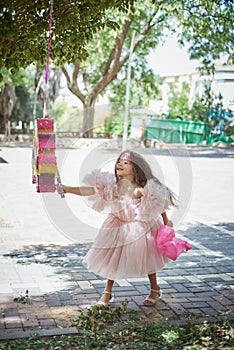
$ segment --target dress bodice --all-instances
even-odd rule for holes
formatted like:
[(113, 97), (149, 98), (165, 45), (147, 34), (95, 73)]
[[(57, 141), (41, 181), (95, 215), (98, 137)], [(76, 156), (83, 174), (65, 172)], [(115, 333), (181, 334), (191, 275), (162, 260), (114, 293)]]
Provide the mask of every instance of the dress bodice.
[(117, 217), (121, 220), (126, 221), (140, 220), (141, 221), (149, 221), (157, 219), (168, 207), (170, 204), (170, 196), (168, 188), (152, 179), (148, 180), (145, 186), (142, 190), (142, 197), (137, 199), (119, 199), (116, 182), (114, 174), (113, 174), (96, 170), (86, 176), (83, 181), (86, 186), (93, 186), (95, 193), (93, 196), (89, 196), (87, 199), (92, 208), (98, 211), (104, 211)]
[(113, 215), (117, 217), (122, 221), (127, 222), (136, 221), (137, 211), (141, 203), (141, 198), (138, 199), (125, 199), (114, 201), (111, 207), (112, 211), (111, 209), (112, 216)]

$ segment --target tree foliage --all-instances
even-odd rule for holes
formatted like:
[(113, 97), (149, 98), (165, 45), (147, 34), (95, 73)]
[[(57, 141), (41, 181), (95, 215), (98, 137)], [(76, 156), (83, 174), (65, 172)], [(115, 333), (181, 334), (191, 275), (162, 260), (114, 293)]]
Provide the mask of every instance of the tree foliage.
[[(47, 36), (49, 28), (49, 21), (51, 9), (50, 0), (37, 0), (33, 1), (23, 0), (6, 0), (1, 4), (0, 21), (0, 46), (1, 50), (0, 61), (0, 65), (5, 66), (8, 70), (12, 68), (17, 70), (21, 67), (25, 67), (36, 61), (43, 63), (47, 53)], [(87, 0), (81, 1), (77, 0), (67, 1), (53, 0), (53, 29), (51, 39), (51, 58), (60, 64), (66, 62), (73, 62), (76, 58), (83, 59), (87, 57), (88, 53), (84, 46), (88, 42), (92, 39), (94, 33), (98, 32), (106, 26), (112, 28), (117, 26), (116, 22), (109, 19), (107, 10), (117, 8), (124, 12), (128, 11), (129, 7), (133, 4), (133, 0)]]
[(222, 57), (225, 62), (230, 64), (234, 63), (234, 29), (233, 25), (234, 5), (233, 0), (195, 0), (193, 1), (178, 1), (178, 6), (174, 14), (176, 15), (182, 28), (181, 34), (179, 40), (180, 44), (184, 45), (185, 42), (189, 43), (189, 53), (191, 59), (199, 59), (202, 64), (202, 71), (205, 67), (206, 72), (214, 72), (214, 62)]
[(73, 66), (63, 66), (62, 69), (66, 77), (68, 86), (71, 92), (77, 96), (83, 104), (84, 108), (84, 117), (83, 132), (93, 129), (94, 107), (95, 103), (99, 95), (105, 92), (107, 87), (111, 92), (112, 96), (119, 92), (123, 95), (123, 86), (122, 82), (124, 79), (126, 85), (126, 64), (128, 61), (130, 53), (130, 48), (134, 31), (136, 34), (133, 43), (132, 49), (133, 53), (132, 72), (132, 87), (135, 88), (135, 101), (138, 94), (138, 103), (150, 96), (154, 96), (158, 91), (156, 80), (151, 70), (147, 69), (147, 59), (150, 49), (155, 48), (163, 37), (163, 28), (169, 27), (170, 19), (165, 12), (161, 10), (159, 4), (153, 5), (150, 0), (145, 1), (138, 1), (134, 14), (123, 14), (117, 11), (110, 12), (109, 16), (118, 21), (119, 28), (114, 30), (106, 28), (100, 33), (94, 35), (93, 41), (87, 45), (87, 49), (90, 53), (88, 58), (84, 61), (76, 60)]
[(216, 128), (218, 132), (225, 131), (229, 124), (227, 116), (230, 111), (224, 108), (223, 103), (223, 98), (221, 94), (217, 95), (217, 96), (213, 93), (209, 84), (205, 85), (205, 87), (202, 95), (200, 97), (197, 93), (191, 105), (189, 97), (190, 91), (189, 84), (183, 83), (182, 88), (180, 92), (177, 90), (172, 88), (172, 92), (168, 102), (169, 109), (168, 114), (169, 119), (177, 119), (190, 120), (198, 122), (203, 122), (207, 125), (208, 129), (208, 133), (214, 132)]
[[(62, 66), (70, 91), (78, 97), (84, 106), (84, 117), (83, 130), (89, 130), (93, 129), (94, 107), (98, 96), (106, 91), (107, 87), (112, 88), (114, 93), (123, 90), (120, 81), (126, 78), (126, 64), (129, 58), (129, 49), (133, 32), (137, 31), (133, 47), (134, 55), (132, 77), (135, 83), (134, 97), (141, 96), (144, 90), (144, 98), (156, 92), (151, 73), (145, 69), (147, 63), (146, 58), (151, 48), (155, 49), (163, 38), (165, 32), (173, 32), (178, 27), (178, 41), (182, 45), (188, 42), (190, 57), (196, 59), (200, 59), (205, 67), (211, 71), (214, 61), (225, 55), (228, 62), (234, 62), (233, 21), (233, 2), (226, 0), (167, 0), (163, 1), (155, 0), (103, 0), (65, 1), (53, 0), (53, 29), (51, 37), (51, 59), (57, 64)], [(0, 47), (1, 51), (0, 62), (2, 66), (16, 70), (20, 67), (25, 67), (32, 62), (44, 63), (47, 53), (47, 38), (49, 26), (49, 18), (51, 9), (49, 0), (36, 0), (32, 2), (25, 0), (5, 0), (1, 8), (0, 19)]]
[[(65, 1), (53, 0), (53, 30), (51, 40), (51, 58), (59, 63), (74, 62), (76, 58), (84, 59), (90, 54), (85, 45), (93, 39), (94, 34), (99, 32), (105, 28), (118, 29), (119, 22), (112, 14), (116, 9), (125, 14), (131, 12), (137, 14), (139, 4), (144, 8), (146, 13), (155, 5), (161, 10), (177, 20), (182, 29), (178, 39), (182, 45), (187, 41), (191, 44), (189, 50), (191, 58), (201, 58), (204, 65), (209, 66), (222, 55), (226, 55), (230, 62), (234, 62), (233, 20), (234, 6), (232, 0), (164, 0), (154, 0), (150, 2), (141, 0), (71, 0)], [(0, 65), (17, 70), (21, 67), (25, 67), (36, 61), (43, 63), (47, 54), (47, 37), (49, 26), (49, 19), (51, 8), (49, 0), (37, 0), (33, 1), (23, 0), (5, 0), (1, 3), (0, 12)]]
[(14, 74), (10, 74), (6, 69), (2, 68), (1, 71), (4, 78), (5, 83), (1, 85), (0, 98), (0, 128), (3, 129), (7, 120), (15, 121), (19, 121), (19, 120), (27, 122), (32, 119), (34, 99), (34, 75), (31, 69), (27, 69), (25, 70), (21, 69)]
[(208, 130), (210, 133), (215, 131), (217, 128), (216, 132), (220, 132), (225, 130), (229, 122), (227, 116), (230, 111), (224, 108), (222, 95), (220, 94), (216, 96), (212, 91), (210, 85), (206, 85), (203, 93), (201, 97), (196, 96), (191, 108), (190, 112), (191, 118), (195, 121), (200, 121), (204, 122), (208, 126)]
[(181, 91), (177, 90), (175, 85), (171, 85), (171, 95), (168, 100), (168, 106), (169, 110), (168, 113), (168, 117), (171, 119), (177, 119), (179, 118), (184, 119), (188, 119), (190, 118), (189, 97), (190, 89), (188, 84), (184, 82), (181, 87)]

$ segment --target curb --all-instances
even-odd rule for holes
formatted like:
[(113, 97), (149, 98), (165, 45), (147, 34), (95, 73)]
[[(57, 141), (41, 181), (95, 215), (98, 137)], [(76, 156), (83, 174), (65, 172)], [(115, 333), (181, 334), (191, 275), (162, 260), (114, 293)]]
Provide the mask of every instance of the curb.
[(57, 328), (45, 330), (31, 331), (22, 331), (11, 333), (5, 334), (1, 334), (0, 336), (0, 340), (10, 340), (22, 338), (33, 337), (55, 336), (63, 335), (67, 335), (78, 334), (78, 330), (74, 327), (70, 327), (72, 328)]

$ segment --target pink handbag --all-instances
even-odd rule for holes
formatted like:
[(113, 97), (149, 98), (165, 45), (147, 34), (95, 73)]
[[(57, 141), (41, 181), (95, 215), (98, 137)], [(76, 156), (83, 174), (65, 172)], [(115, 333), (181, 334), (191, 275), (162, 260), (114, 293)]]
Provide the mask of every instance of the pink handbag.
[(159, 228), (157, 233), (156, 240), (157, 247), (159, 251), (162, 255), (167, 257), (172, 260), (176, 260), (183, 251), (187, 251), (191, 249), (192, 249), (192, 247), (187, 241), (181, 240), (176, 238), (174, 228), (166, 225), (164, 225)]

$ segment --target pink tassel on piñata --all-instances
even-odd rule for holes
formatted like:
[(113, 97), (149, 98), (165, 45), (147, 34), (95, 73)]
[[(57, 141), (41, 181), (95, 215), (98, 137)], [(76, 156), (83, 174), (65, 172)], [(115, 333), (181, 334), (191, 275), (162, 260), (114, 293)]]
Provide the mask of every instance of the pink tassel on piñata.
[(160, 253), (165, 256), (172, 260), (176, 260), (183, 251), (187, 251), (193, 248), (192, 247), (187, 241), (181, 240), (176, 238), (174, 229), (173, 228), (169, 226), (163, 225), (158, 230), (157, 236), (156, 239), (157, 247)]

